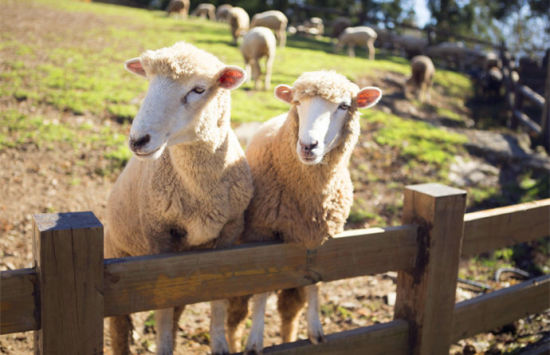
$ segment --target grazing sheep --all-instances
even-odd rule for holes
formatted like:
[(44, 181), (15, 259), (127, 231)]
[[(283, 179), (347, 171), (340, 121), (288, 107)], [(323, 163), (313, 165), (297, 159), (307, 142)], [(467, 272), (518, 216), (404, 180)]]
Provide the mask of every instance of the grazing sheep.
[(266, 64), (264, 89), (270, 88), (272, 68), (276, 50), (276, 40), (274, 35), (270, 29), (262, 26), (252, 28), (249, 32), (244, 35), (241, 46), (241, 50), (245, 63), (247, 72), (254, 82), (254, 86), (256, 90), (258, 89), (261, 72), (259, 61), (262, 57), (266, 57)]
[[(128, 70), (149, 79), (148, 92), (131, 126), (129, 145), (134, 154), (113, 186), (107, 205), (107, 222), (105, 236), (105, 257), (110, 258), (183, 251), (193, 249), (218, 248), (230, 245), (242, 232), (244, 224), (244, 212), (253, 193), (252, 177), (242, 149), (230, 126), (230, 90), (237, 88), (245, 79), (246, 73), (238, 67), (226, 66), (214, 56), (185, 42), (178, 42), (173, 46), (143, 53), (140, 57), (128, 60), (125, 65)], [(155, 311), (158, 354), (172, 354), (175, 332), (183, 307)], [(227, 302), (215, 300), (212, 304), (211, 335), (211, 347), (214, 354), (226, 353), (228, 349), (224, 326)], [(128, 339), (132, 327), (129, 315), (110, 318), (110, 330), (114, 354), (129, 354)]]
[(220, 22), (228, 22), (230, 14), (230, 11), (233, 6), (229, 4), (223, 4), (219, 6), (218, 6), (216, 10), (216, 20)]
[(360, 26), (358, 27), (351, 27), (345, 28), (339, 38), (338, 42), (336, 46), (336, 50), (339, 51), (346, 45), (348, 46), (348, 54), (351, 58), (355, 56), (354, 47), (356, 45), (365, 45), (368, 51), (370, 60), (374, 60), (375, 50), (374, 43), (377, 37), (376, 32), (372, 28), (365, 26)]
[(412, 58), (411, 63), (411, 77), (406, 81), (405, 90), (405, 96), (408, 96), (408, 88), (412, 87), (420, 101), (424, 102), (426, 98), (430, 101), (430, 91), (435, 73), (435, 68), (430, 58), (426, 56), (420, 55)]
[(466, 66), (474, 62), (484, 54), (476, 50), (465, 47), (462, 42), (444, 42), (434, 46), (428, 47), (425, 51), (426, 55), (427, 55), (434, 59), (438, 59), (444, 61), (447, 67), (455, 66), (453, 68), (463, 71), (465, 70)]
[(428, 45), (428, 39), (410, 35), (400, 35), (393, 33), (391, 37), (392, 37), (393, 47), (403, 52), (404, 52), (404, 56), (410, 59), (414, 57), (423, 53)]
[(337, 17), (332, 23), (332, 37), (335, 38), (339, 38), (339, 37), (346, 28), (351, 26), (351, 21), (346, 17)]
[(214, 20), (215, 18), (215, 11), (216, 9), (214, 5), (209, 3), (200, 3), (195, 9), (192, 14), (193, 15), (198, 17), (207, 18), (210, 20)]
[(281, 11), (275, 10), (271, 10), (260, 13), (255, 14), (252, 18), (250, 25), (251, 28), (259, 26), (263, 26), (272, 29), (278, 42), (281, 47), (284, 47), (286, 43), (286, 29), (288, 22), (287, 18)]
[(177, 14), (183, 18), (187, 18), (189, 10), (190, 5), (190, 1), (188, 0), (171, 0), (166, 9), (167, 15), (168, 16), (169, 16), (173, 13)]
[(238, 7), (232, 7), (229, 12), (229, 21), (234, 42), (236, 44), (239, 37), (244, 35), (248, 30), (250, 21), (249, 16), (246, 11), (242, 8)]
[(317, 17), (312, 17), (311, 19), (307, 21), (303, 24), (298, 26), (296, 30), (297, 33), (318, 37), (323, 35), (324, 33), (324, 26), (323, 21), (321, 18)]
[[(281, 240), (311, 249), (319, 247), (324, 241), (342, 232), (353, 201), (353, 189), (348, 167), (351, 154), (358, 140), (360, 129), (358, 109), (374, 106), (381, 96), (379, 88), (369, 87), (361, 89), (343, 76), (332, 71), (320, 71), (301, 74), (292, 87), (280, 84), (275, 90), (276, 97), (291, 105), (290, 111), (266, 122), (254, 136), (246, 152), (254, 180), (255, 194), (245, 215), (245, 231), (242, 236), (242, 242)], [(281, 334), (285, 342), (296, 340), (297, 334), (297, 317), (307, 298), (307, 317), (309, 339), (314, 343), (324, 341), (324, 335), (319, 317), (318, 284), (300, 288), (285, 290), (279, 293), (278, 307), (282, 321)], [(260, 352), (263, 347), (264, 310), (268, 293), (253, 296), (252, 326), (245, 352)], [(231, 300), (229, 319), (238, 324), (246, 315), (247, 297)], [(235, 323), (228, 328), (235, 328)]]

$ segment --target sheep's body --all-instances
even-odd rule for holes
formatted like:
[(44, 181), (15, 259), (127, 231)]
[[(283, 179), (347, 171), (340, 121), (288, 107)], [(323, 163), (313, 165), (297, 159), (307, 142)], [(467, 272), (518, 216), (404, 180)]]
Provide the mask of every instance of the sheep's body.
[(430, 97), (430, 91), (435, 73), (435, 68), (430, 58), (426, 56), (421, 55), (413, 57), (411, 61), (411, 77), (407, 80), (406, 84), (406, 88), (412, 87), (416, 93), (417, 97), (420, 97), (420, 101), (424, 101), (427, 97), (428, 101)]
[(216, 9), (214, 5), (209, 3), (200, 3), (195, 9), (192, 14), (195, 16), (204, 18), (208, 18), (210, 20), (215, 20), (216, 17), (215, 14)]
[(318, 17), (312, 17), (311, 19), (307, 21), (303, 24), (297, 26), (296, 31), (298, 33), (309, 35), (317, 37), (323, 35), (324, 33), (324, 24), (322, 19)]
[(400, 35), (393, 33), (391, 35), (391, 41), (393, 42), (393, 46), (403, 52), (407, 58), (412, 58), (423, 53), (428, 45), (428, 39), (409, 35)]
[(344, 46), (348, 45), (348, 54), (351, 58), (355, 55), (354, 50), (355, 45), (366, 46), (370, 60), (374, 60), (375, 52), (374, 43), (377, 37), (376, 32), (372, 28), (365, 26), (360, 26), (358, 27), (349, 27), (345, 28), (339, 38), (337, 46), (337, 50), (339, 50)]
[(438, 59), (444, 61), (448, 67), (454, 66), (456, 69), (463, 70), (484, 55), (482, 53), (476, 50), (465, 47), (463, 43), (459, 42), (444, 42), (434, 46), (428, 47), (425, 51), (427, 55), (434, 59)]
[(338, 17), (333, 21), (331, 26), (332, 28), (332, 37), (334, 38), (338, 38), (342, 33), (345, 29), (351, 26), (351, 21), (346, 17)]
[(229, 4), (223, 4), (219, 6), (218, 6), (216, 10), (216, 20), (222, 22), (226, 22), (229, 20), (230, 12), (233, 6)]
[(255, 27), (245, 34), (241, 46), (241, 50), (245, 63), (247, 71), (254, 82), (255, 89), (258, 89), (261, 74), (261, 70), (259, 62), (261, 58), (266, 57), (266, 67), (265, 74), (264, 89), (270, 88), (272, 67), (275, 56), (276, 48), (276, 41), (275, 37), (270, 29), (265, 27), (259, 26), (261, 27)]
[(245, 34), (248, 31), (250, 22), (249, 16), (246, 11), (242, 8), (238, 7), (232, 7), (229, 12), (229, 21), (231, 29), (232, 36), (235, 44), (237, 44), (237, 39)]
[(287, 18), (281, 11), (275, 10), (271, 10), (260, 13), (255, 14), (252, 18), (250, 25), (251, 28), (261, 26), (269, 28), (273, 30), (275, 34), (275, 36), (281, 47), (284, 47), (286, 43), (286, 29), (288, 22)]
[(184, 18), (187, 18), (190, 6), (190, 1), (188, 0), (171, 0), (167, 7), (166, 11), (168, 16), (174, 13)]
[[(130, 144), (135, 154), (155, 141), (157, 136), (165, 137), (164, 133), (160, 134), (150, 119), (170, 115), (170, 108), (154, 102), (170, 95), (169, 91), (161, 91), (157, 85), (166, 85), (170, 91), (178, 91), (181, 83), (205, 85), (205, 96), (202, 106), (193, 106), (185, 119), (190, 130), (183, 143), (165, 144), (161, 146), (158, 160), (142, 160), (133, 156), (113, 186), (107, 205), (107, 220), (105, 236), (105, 258), (111, 258), (230, 246), (242, 231), (244, 223), (244, 212), (252, 195), (253, 189), (251, 174), (242, 149), (230, 126), (230, 91), (219, 88), (217, 74), (225, 67), (216, 57), (189, 44), (181, 42), (171, 47), (146, 52), (126, 66), (138, 74), (146, 76), (151, 80), (149, 92), (132, 126)], [(183, 308), (157, 311), (158, 353), (171, 350), (175, 326)], [(114, 354), (128, 354), (128, 336), (131, 329), (131, 319), (125, 316), (111, 318), (111, 337)], [(213, 352), (222, 352), (225, 334), (216, 334), (218, 343), (213, 346)], [(135, 133), (141, 129), (148, 130), (147, 139), (135, 141)], [(176, 107), (181, 107), (179, 92), (174, 99)], [(138, 70), (131, 68), (139, 63)], [(156, 88), (158, 93), (152, 92)]]

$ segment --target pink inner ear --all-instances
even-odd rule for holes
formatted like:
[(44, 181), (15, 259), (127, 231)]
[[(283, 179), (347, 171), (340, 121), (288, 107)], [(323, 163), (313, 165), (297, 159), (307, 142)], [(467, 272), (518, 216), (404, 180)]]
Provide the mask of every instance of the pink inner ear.
[(290, 103), (292, 99), (292, 93), (291, 88), (284, 86), (280, 86), (276, 88), (276, 94), (278, 98), (286, 102)]
[(234, 69), (229, 68), (224, 71), (219, 78), (218, 81), (221, 87), (226, 88), (231, 88), (238, 84), (240, 82), (244, 75), (240, 70)]
[(135, 61), (128, 62), (126, 65), (129, 70), (139, 75), (145, 75), (145, 71), (142, 66), (141, 62), (139, 60), (135, 60)]
[(373, 89), (367, 89), (359, 92), (357, 98), (357, 106), (361, 108), (366, 107), (374, 103), (378, 100), (381, 95), (380, 91)]

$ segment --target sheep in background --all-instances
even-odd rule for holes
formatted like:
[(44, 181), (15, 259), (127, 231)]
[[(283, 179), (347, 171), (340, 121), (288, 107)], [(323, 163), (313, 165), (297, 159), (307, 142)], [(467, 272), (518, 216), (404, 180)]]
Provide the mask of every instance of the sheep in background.
[(200, 3), (195, 9), (191, 15), (204, 18), (208, 18), (210, 20), (215, 20), (215, 10), (216, 10), (214, 5), (209, 3)]
[(259, 62), (262, 57), (266, 57), (266, 67), (265, 74), (264, 89), (269, 89), (271, 80), (272, 68), (276, 50), (276, 40), (274, 35), (270, 29), (265, 27), (259, 26), (260, 27), (255, 27), (245, 34), (241, 46), (241, 50), (245, 63), (247, 72), (254, 82), (254, 88), (258, 90), (261, 73), (261, 70)]
[(166, 9), (167, 15), (168, 16), (169, 16), (173, 13), (177, 14), (183, 18), (187, 18), (189, 10), (190, 4), (189, 0), (171, 0)]
[[(245, 217), (246, 225), (241, 242), (251, 242), (281, 240), (287, 243), (296, 243), (296, 247), (317, 248), (326, 240), (342, 232), (353, 201), (353, 188), (348, 169), (350, 157), (360, 135), (359, 109), (374, 106), (381, 96), (379, 88), (369, 87), (361, 89), (343, 76), (332, 71), (320, 71), (301, 74), (292, 87), (280, 84), (275, 90), (276, 97), (291, 105), (290, 111), (265, 122), (253, 138), (247, 149), (246, 154), (254, 179), (255, 193)], [(279, 292), (278, 307), (282, 321), (281, 333), (284, 342), (296, 340), (298, 315), (306, 300), (308, 304), (307, 311), (308, 337), (314, 344), (325, 340), (319, 316), (318, 285), (314, 285)], [(263, 334), (265, 306), (268, 293), (253, 296), (253, 321), (245, 351), (260, 353), (263, 347)], [(231, 299), (229, 319), (239, 324), (246, 316), (248, 296)], [(228, 328), (236, 328), (235, 323)]]
[(334, 38), (338, 38), (346, 28), (351, 26), (351, 22), (348, 18), (344, 17), (338, 17), (333, 21), (331, 25), (332, 29), (332, 37)]
[(411, 61), (411, 77), (406, 81), (405, 88), (405, 96), (407, 97), (409, 92), (409, 88), (411, 88), (416, 92), (416, 97), (420, 99), (421, 102), (424, 102), (426, 98), (430, 101), (430, 91), (435, 73), (435, 68), (430, 58), (426, 56), (421, 55), (413, 57)]
[(235, 46), (236, 45), (239, 37), (243, 36), (248, 30), (250, 21), (249, 16), (246, 11), (242, 8), (238, 7), (232, 7), (229, 12), (229, 21), (232, 35)]
[[(107, 220), (105, 234), (105, 258), (112, 258), (183, 251), (227, 247), (243, 232), (245, 210), (253, 194), (252, 177), (242, 149), (230, 126), (230, 90), (237, 88), (246, 79), (246, 73), (238, 67), (224, 65), (218, 58), (185, 42), (179, 42), (171, 47), (145, 52), (139, 57), (128, 60), (125, 65), (126, 69), (149, 80), (148, 92), (131, 126), (129, 145), (134, 154), (114, 184), (107, 205)], [(157, 354), (172, 354), (177, 326), (183, 307), (156, 310)], [(227, 302), (213, 301), (210, 330), (212, 354), (228, 353), (224, 326)], [(117, 316), (109, 318), (113, 354), (129, 354), (128, 340), (132, 327), (130, 316)]]
[(403, 53), (406, 58), (410, 59), (414, 57), (423, 53), (428, 45), (428, 40), (425, 38), (408, 35), (400, 35), (393, 33), (392, 38), (393, 46), (404, 53)]
[(287, 18), (281, 11), (275, 10), (271, 10), (260, 13), (255, 14), (252, 18), (250, 25), (251, 28), (261, 26), (269, 28), (273, 30), (275, 34), (275, 36), (281, 47), (284, 47), (286, 43), (286, 29), (288, 22)]
[(321, 18), (317, 17), (313, 17), (302, 25), (298, 25), (296, 29), (296, 32), (302, 34), (309, 35), (317, 37), (322, 36), (324, 33), (324, 26), (323, 21)]
[(228, 22), (230, 14), (230, 11), (233, 6), (229, 4), (223, 4), (219, 6), (218, 6), (216, 10), (216, 20), (220, 22)]
[(368, 55), (370, 60), (374, 60), (375, 54), (375, 50), (374, 43), (377, 37), (376, 32), (372, 28), (365, 26), (360, 26), (356, 27), (349, 27), (345, 29), (339, 37), (338, 42), (336, 46), (336, 50), (339, 51), (344, 47), (342, 46), (348, 46), (348, 54), (351, 58), (355, 56), (354, 47), (356, 45), (365, 45), (368, 51)]

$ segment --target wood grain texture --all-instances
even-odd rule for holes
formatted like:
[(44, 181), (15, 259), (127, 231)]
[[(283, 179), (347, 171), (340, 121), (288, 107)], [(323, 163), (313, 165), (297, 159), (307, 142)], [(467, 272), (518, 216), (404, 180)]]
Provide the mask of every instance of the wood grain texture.
[(545, 199), (537, 201), (466, 214), (464, 218), (464, 238), (462, 252), (462, 257), (470, 257), (485, 252), (513, 245), (519, 243), (538, 239), (550, 235), (550, 199)]
[(319, 281), (329, 281), (344, 278), (383, 272), (409, 269), (413, 267), (416, 254), (416, 227), (410, 226), (349, 232), (330, 240), (317, 250), (309, 251), (300, 246), (292, 244), (260, 244), (253, 246), (243, 246), (226, 250), (150, 256), (107, 260), (105, 267), (105, 315), (110, 316), (226, 298), (233, 296), (263, 292), (306, 285)]
[(550, 275), (545, 275), (528, 281), (459, 303), (455, 307), (454, 316), (452, 342), (469, 337), (482, 332), (491, 330), (504, 325), (531, 314), (538, 313), (550, 308)]
[(395, 318), (408, 320), (410, 324), (410, 340), (411, 354), (434, 355), (449, 353), (452, 328), (448, 326), (452, 323), (455, 300), (455, 294), (463, 231), (463, 223), (466, 195), (464, 191), (437, 184), (421, 184), (423, 185), (408, 186), (405, 191), (403, 223), (415, 223), (419, 224), (418, 243), (418, 254), (415, 271), (399, 271), (397, 282), (397, 298), (395, 308)]
[(39, 326), (36, 315), (37, 310), (36, 303), (38, 296), (37, 291), (37, 276), (35, 271), (29, 268), (10, 271), (4, 271), (0, 272), (0, 334), (5, 334), (38, 329)]
[(35, 354), (99, 354), (103, 352), (103, 247), (103, 227), (91, 212), (34, 215), (34, 224), (33, 247), (36, 269), (40, 287), (40, 329), (35, 332)]

